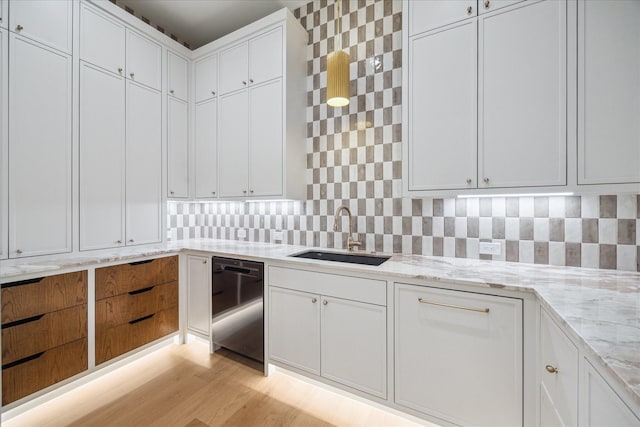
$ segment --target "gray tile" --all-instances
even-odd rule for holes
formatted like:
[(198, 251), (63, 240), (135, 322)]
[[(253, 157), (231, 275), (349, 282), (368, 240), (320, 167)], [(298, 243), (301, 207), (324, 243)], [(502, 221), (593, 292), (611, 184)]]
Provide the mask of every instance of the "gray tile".
[(479, 201), (479, 215), (482, 217), (488, 217), (492, 216), (492, 202), (491, 198), (480, 198)]
[(436, 256), (443, 256), (443, 238), (441, 237), (434, 237), (433, 240), (433, 255)]
[(444, 216), (444, 206), (443, 199), (433, 199), (433, 216), (436, 216), (440, 217)]
[(505, 237), (505, 218), (503, 217), (493, 217), (492, 220), (492, 238), (495, 239), (504, 239)]
[(518, 217), (519, 215), (519, 198), (515, 197), (508, 197), (510, 198), (506, 198), (506, 216), (509, 217)]
[(565, 266), (581, 267), (581, 243), (565, 243)]
[(467, 220), (467, 237), (470, 238), (478, 238), (479, 236), (479, 218), (477, 217), (468, 217)]
[(598, 219), (588, 218), (582, 218), (582, 243), (598, 243), (599, 239)]
[(534, 264), (549, 264), (549, 246), (548, 242), (534, 242)]
[(534, 223), (533, 218), (520, 218), (519, 224), (520, 226), (520, 240), (533, 240), (533, 235)]
[(506, 261), (511, 262), (519, 262), (519, 241), (513, 241), (510, 240), (506, 241), (505, 257)]
[(433, 234), (433, 218), (431, 217), (423, 217), (422, 222), (422, 235), (425, 236), (432, 236)]
[(402, 234), (405, 235), (412, 235), (412, 218), (410, 217), (402, 217)]
[(458, 258), (466, 258), (467, 254), (466, 253), (466, 239), (462, 238), (456, 238), (455, 241), (455, 257)]
[(419, 236), (413, 236), (412, 239), (412, 254), (419, 255), (423, 254), (422, 253), (422, 238)]
[(603, 245), (599, 245), (599, 268), (604, 269), (617, 269), (617, 250), (616, 245)]
[(422, 199), (413, 199), (412, 202), (412, 216), (422, 216), (423, 207), (422, 203)]
[(564, 233), (565, 228), (564, 225), (564, 218), (551, 218), (549, 225), (549, 235), (550, 241), (562, 242), (565, 240)]
[(447, 237), (454, 237), (455, 235), (455, 218), (453, 217), (445, 217), (444, 220), (444, 236)]
[(600, 196), (600, 209), (599, 218), (617, 218), (617, 196), (613, 195), (609, 195), (607, 196)]
[(627, 244), (636, 245), (636, 232), (637, 234), (636, 225), (636, 219), (618, 219), (618, 233), (617, 244)]
[(534, 217), (541, 218), (545, 218), (549, 217), (549, 197), (534, 197)]

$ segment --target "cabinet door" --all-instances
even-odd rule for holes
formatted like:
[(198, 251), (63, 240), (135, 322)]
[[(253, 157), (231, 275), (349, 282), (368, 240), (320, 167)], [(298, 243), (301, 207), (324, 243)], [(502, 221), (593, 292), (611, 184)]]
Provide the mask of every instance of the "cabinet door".
[(254, 38), (249, 41), (249, 84), (258, 84), (282, 76), (283, 64), (283, 53), (282, 28), (278, 28)]
[(312, 294), (274, 287), (270, 287), (269, 320), (269, 356), (271, 360), (277, 361), (320, 376), (320, 296)]
[[(541, 419), (553, 419), (554, 415), (562, 421), (561, 425), (568, 427), (577, 426), (578, 416), (578, 366), (579, 362), (577, 349), (544, 310), (541, 310), (540, 337), (540, 359), (538, 369), (540, 381), (540, 394), (541, 402), (548, 400), (549, 405), (541, 405)], [(554, 368), (558, 371), (553, 372)]]
[(478, 0), (478, 14), (483, 14), (491, 12), (498, 9), (518, 3), (525, 0)]
[(455, 26), (410, 39), (409, 68), (409, 129), (408, 168), (409, 190), (458, 189), (476, 187), (477, 147), (477, 21), (467, 21)]
[(217, 172), (218, 168), (217, 155), (217, 100), (213, 99), (202, 103), (196, 104), (195, 109), (195, 157), (194, 161), (195, 169), (195, 198), (211, 198), (216, 196), (217, 188)]
[[(8, 76), (8, 33), (0, 28), (0, 259), (6, 259), (8, 256), (8, 164), (8, 84), (7, 80)], [(0, 3), (0, 11), (2, 5)]]
[(321, 375), (326, 378), (366, 392), (382, 398), (386, 398), (386, 380), (387, 374), (386, 355), (387, 349), (386, 342), (386, 308), (382, 306), (323, 296), (321, 311)]
[(219, 155), (218, 163), (219, 175), (219, 192), (221, 197), (238, 197), (247, 196), (248, 182), (248, 138), (249, 134), (248, 127), (248, 91), (241, 91), (220, 98), (219, 131), (218, 151)]
[(10, 21), (9, 28), (19, 34), (67, 53), (72, 53), (72, 11), (74, 2), (66, 0), (20, 0), (10, 2)]
[(93, 8), (81, 2), (80, 7), (80, 58), (92, 64), (100, 67), (117, 74), (124, 75), (125, 59), (125, 29), (124, 25), (117, 21), (110, 18)]
[(432, 1), (422, 1), (408, 0), (409, 10), (409, 35), (411, 36), (469, 18), (477, 16), (476, 0)]
[(212, 55), (210, 56), (195, 62), (195, 101), (200, 102), (216, 96), (218, 79), (218, 55)]
[(0, 0), (0, 28), (7, 29), (8, 19), (8, 12), (7, 14), (8, 6), (8, 0)]
[(578, 19), (578, 184), (627, 183), (640, 182), (640, 91), (640, 50), (638, 46), (640, 38), (640, 1), (593, 1), (578, 2)]
[[(72, 133), (71, 128), (72, 106), (71, 57), (42, 46), (17, 35), (11, 35), (10, 41), (9, 108), (9, 207), (9, 239), (10, 257), (33, 256), (71, 251), (72, 184), (71, 180), (72, 158)], [(46, 69), (46, 79), (42, 73)]]
[(188, 68), (188, 61), (185, 59), (171, 52), (167, 52), (167, 75), (168, 86), (167, 90), (170, 95), (187, 102), (188, 96), (188, 88), (187, 84)]
[(125, 78), (81, 61), (80, 73), (80, 154), (80, 250), (87, 250), (123, 246), (125, 238), (125, 95)]
[(249, 121), (250, 125), (249, 136), (250, 143), (249, 164), (249, 196), (275, 196), (283, 194), (283, 134), (282, 130), (283, 122), (283, 104), (282, 81), (279, 79), (267, 84), (250, 89), (249, 104)]
[(168, 121), (167, 125), (168, 131), (167, 137), (168, 143), (168, 197), (175, 198), (188, 198), (188, 107), (186, 102), (168, 96)]
[(539, 2), (522, 2), (523, 6), (500, 13), (483, 15), (480, 19), (479, 84), (479, 169), (480, 187), (508, 187), (566, 185), (566, 151), (567, 147), (566, 124), (567, 89), (566, 54), (566, 1), (547, 0)]
[(640, 420), (622, 400), (605, 380), (597, 371), (585, 357), (583, 367), (583, 380), (581, 388), (581, 425), (589, 427), (604, 427), (608, 426), (625, 427), (640, 427)]
[(396, 403), (446, 420), (455, 424), (486, 426), (508, 425), (513, 426), (522, 424), (522, 400), (523, 378), (522, 345), (522, 300), (401, 284), (395, 284), (395, 395)]
[(206, 257), (188, 255), (187, 260), (187, 327), (192, 331), (208, 337), (210, 332), (211, 318), (211, 301), (212, 297), (211, 290), (211, 271), (210, 258)]
[(127, 29), (126, 34), (126, 77), (137, 82), (158, 90), (161, 89), (161, 66), (162, 47), (158, 44), (143, 36), (137, 33)]
[(140, 85), (127, 80), (126, 99), (126, 234), (127, 244), (144, 244), (162, 241), (160, 232), (162, 207), (161, 181), (162, 177), (161, 168), (161, 147), (162, 143), (161, 128), (162, 123), (161, 112), (161, 96), (159, 92)]
[(248, 44), (246, 42), (224, 51), (220, 53), (219, 76), (219, 84), (220, 94), (225, 94), (239, 89), (246, 88), (248, 79), (247, 77), (248, 69)]

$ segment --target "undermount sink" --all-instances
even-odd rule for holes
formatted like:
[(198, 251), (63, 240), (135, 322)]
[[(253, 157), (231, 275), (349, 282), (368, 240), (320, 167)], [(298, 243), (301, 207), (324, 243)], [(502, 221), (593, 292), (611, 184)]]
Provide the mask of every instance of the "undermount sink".
[(306, 251), (301, 253), (289, 256), (294, 257), (318, 260), (350, 263), (367, 265), (378, 266), (388, 260), (391, 256), (382, 256), (363, 254), (340, 253), (321, 251)]

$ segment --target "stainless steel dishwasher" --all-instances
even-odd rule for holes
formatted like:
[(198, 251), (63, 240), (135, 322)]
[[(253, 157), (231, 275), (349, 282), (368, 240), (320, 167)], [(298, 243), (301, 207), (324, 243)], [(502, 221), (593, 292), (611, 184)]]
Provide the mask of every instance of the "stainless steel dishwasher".
[(212, 350), (222, 347), (260, 362), (264, 363), (264, 314), (263, 299), (264, 269), (264, 263), (218, 257), (212, 257), (212, 326), (211, 330)]

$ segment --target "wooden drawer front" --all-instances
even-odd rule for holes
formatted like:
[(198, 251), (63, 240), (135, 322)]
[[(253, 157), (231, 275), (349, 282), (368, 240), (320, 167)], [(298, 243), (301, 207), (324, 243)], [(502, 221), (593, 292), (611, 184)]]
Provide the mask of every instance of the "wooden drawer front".
[(178, 330), (178, 308), (175, 307), (111, 328), (96, 331), (96, 364), (99, 364)]
[(178, 256), (170, 257), (124, 264), (96, 269), (95, 273), (96, 289), (96, 300), (114, 296), (156, 285), (178, 280)]
[(15, 325), (11, 324), (4, 324), (2, 330), (2, 364), (5, 365), (32, 355), (87, 337), (87, 304), (78, 306), (34, 317), (32, 321)]
[(97, 330), (110, 328), (118, 325), (125, 324), (129, 322), (157, 312), (178, 306), (178, 286), (177, 281), (165, 284), (156, 286), (97, 301), (96, 304), (96, 326)]
[(67, 308), (87, 303), (87, 270), (23, 281), (3, 284), (1, 292), (2, 306), (2, 325), (42, 314)]
[(87, 345), (87, 339), (84, 338), (38, 354), (39, 357), (19, 363), (2, 366), (2, 404), (5, 405), (86, 370), (88, 366)]

